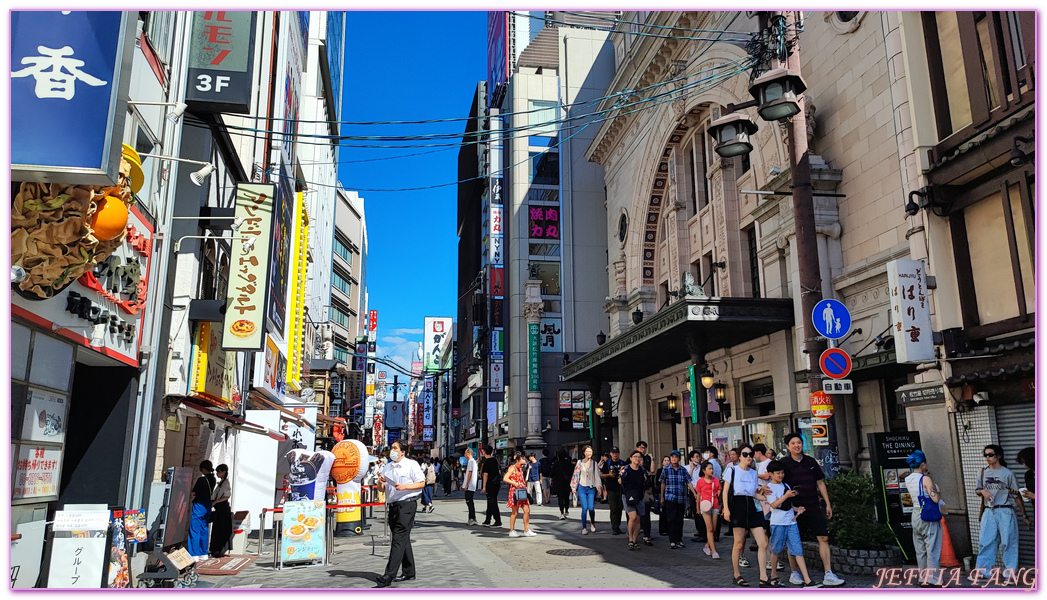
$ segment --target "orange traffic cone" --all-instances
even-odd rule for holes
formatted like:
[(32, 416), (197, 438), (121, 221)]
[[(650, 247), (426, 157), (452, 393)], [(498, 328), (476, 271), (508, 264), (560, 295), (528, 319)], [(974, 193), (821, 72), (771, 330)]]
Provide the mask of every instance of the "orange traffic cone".
[(940, 566), (947, 568), (959, 567), (961, 564), (954, 552), (950, 535), (947, 528), (944, 516), (941, 521), (943, 539), (940, 558)]

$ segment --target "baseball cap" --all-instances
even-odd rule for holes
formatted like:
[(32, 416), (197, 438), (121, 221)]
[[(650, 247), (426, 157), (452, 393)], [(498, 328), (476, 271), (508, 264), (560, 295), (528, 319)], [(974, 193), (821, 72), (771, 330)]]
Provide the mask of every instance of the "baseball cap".
[(620, 453), (620, 449), (616, 446), (614, 446), (610, 448), (609, 452), (612, 453)]
[(682, 455), (681, 454), (677, 449), (676, 451), (675, 449), (670, 452), (670, 455), (674, 455), (678, 457)]

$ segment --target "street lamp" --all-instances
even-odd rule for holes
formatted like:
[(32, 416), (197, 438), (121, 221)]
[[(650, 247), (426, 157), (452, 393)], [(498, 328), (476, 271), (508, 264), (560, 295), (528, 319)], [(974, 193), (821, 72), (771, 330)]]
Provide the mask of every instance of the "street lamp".
[(187, 108), (187, 104), (183, 102), (158, 102), (136, 101), (128, 101), (127, 104), (131, 106), (170, 106), (172, 107), (167, 113), (166, 117), (172, 124), (177, 122), (181, 117)]
[(643, 319), (643, 313), (638, 306), (631, 314), (633, 323), (638, 325)]
[(596, 338), (598, 345), (603, 345), (606, 341), (606, 335), (601, 331), (597, 334)]
[(748, 139), (758, 131), (758, 126), (747, 116), (741, 113), (730, 113), (710, 123), (708, 127), (709, 133), (717, 143), (714, 149), (719, 156), (727, 158), (749, 154), (754, 148)]
[(779, 68), (771, 70), (755, 79), (749, 89), (750, 93), (759, 104), (757, 111), (761, 118), (767, 121), (775, 121), (789, 118), (800, 113), (801, 109), (799, 105), (798, 96), (804, 92), (807, 87), (799, 72), (786, 68)]
[(141, 153), (138, 156), (145, 157), (155, 158), (159, 160), (169, 160), (179, 162), (183, 162), (192, 164), (203, 165), (203, 167), (190, 175), (190, 179), (194, 185), (201, 186), (206, 179), (216, 170), (214, 165), (209, 162), (186, 159), (178, 157)]
[(667, 398), (668, 403), (668, 407), (671, 412), (676, 412), (677, 407), (676, 403), (678, 398), (674, 394), (670, 394)]

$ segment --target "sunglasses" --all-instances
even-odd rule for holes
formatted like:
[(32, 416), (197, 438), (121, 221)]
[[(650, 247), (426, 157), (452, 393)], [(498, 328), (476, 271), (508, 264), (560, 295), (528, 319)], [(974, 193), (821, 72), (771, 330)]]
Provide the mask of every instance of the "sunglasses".
[(740, 455), (743, 457), (752, 457), (754, 453), (750, 452), (742, 452)]
[(983, 456), (987, 458), (991, 458), (996, 456), (996, 454), (994, 453), (984, 453)]

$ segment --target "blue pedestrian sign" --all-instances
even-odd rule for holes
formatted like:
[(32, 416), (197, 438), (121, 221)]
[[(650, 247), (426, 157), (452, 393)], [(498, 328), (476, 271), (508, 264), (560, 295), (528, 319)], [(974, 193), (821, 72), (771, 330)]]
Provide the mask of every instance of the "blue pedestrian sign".
[(815, 306), (812, 317), (815, 329), (823, 337), (833, 340), (844, 337), (851, 330), (851, 316), (845, 305), (840, 301), (832, 299), (824, 299)]

